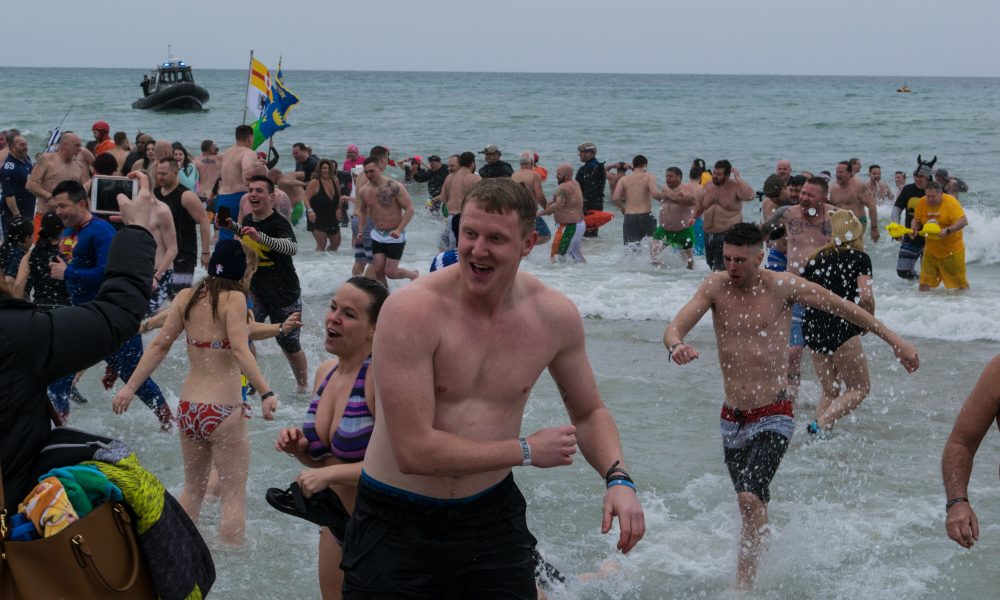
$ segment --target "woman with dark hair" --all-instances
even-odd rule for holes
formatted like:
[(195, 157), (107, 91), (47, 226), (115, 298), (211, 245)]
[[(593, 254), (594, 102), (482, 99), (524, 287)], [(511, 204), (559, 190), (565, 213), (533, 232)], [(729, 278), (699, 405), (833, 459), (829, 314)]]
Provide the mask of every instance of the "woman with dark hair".
[(341, 242), (340, 227), (341, 193), (336, 161), (324, 159), (319, 161), (305, 192), (305, 202), (307, 218), (307, 230), (311, 232), (317, 244), (316, 251), (337, 251)]
[(179, 166), (178, 177), (180, 184), (192, 191), (198, 194), (199, 172), (193, 163), (190, 155), (179, 141), (172, 144), (172, 156)]
[[(297, 483), (306, 498), (328, 489), (334, 492), (342, 505), (340, 522), (343, 527), (354, 506), (364, 456), (374, 424), (374, 381), (371, 363), (372, 342), (380, 309), (388, 295), (388, 289), (376, 280), (358, 276), (348, 280), (334, 293), (325, 321), (325, 350), (335, 357), (320, 365), (315, 375), (315, 392), (302, 428), (283, 428), (276, 443), (276, 450), (290, 454), (307, 467), (297, 476)], [(339, 568), (342, 553), (340, 543), (328, 526), (321, 529), (319, 547), (319, 574), (321, 594), (324, 599), (339, 598), (344, 574)]]
[(249, 349), (247, 305), (242, 281), (247, 264), (241, 244), (234, 239), (217, 243), (209, 263), (208, 276), (195, 287), (182, 290), (171, 305), (164, 325), (158, 336), (147, 348), (143, 357), (129, 381), (115, 396), (113, 408), (118, 415), (126, 411), (138, 387), (164, 359), (173, 343), (183, 333), (187, 343), (191, 368), (181, 388), (177, 417), (181, 449), (184, 458), (185, 484), (179, 501), (191, 518), (197, 523), (213, 464), (218, 472), (221, 489), (220, 541), (232, 545), (242, 544), (245, 537), (246, 486), (251, 450), (245, 421), (250, 418), (250, 406), (242, 401), (240, 373), (244, 373), (260, 394), (264, 418), (271, 421), (278, 400), (262, 374)]

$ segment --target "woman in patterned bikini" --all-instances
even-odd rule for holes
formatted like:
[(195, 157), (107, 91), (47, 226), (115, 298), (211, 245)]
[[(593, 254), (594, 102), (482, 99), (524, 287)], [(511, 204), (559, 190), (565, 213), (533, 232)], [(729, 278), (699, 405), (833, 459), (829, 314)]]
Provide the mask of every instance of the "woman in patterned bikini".
[[(389, 292), (384, 285), (375, 280), (361, 276), (351, 278), (337, 290), (332, 299), (325, 321), (326, 332), (325, 350), (336, 356), (320, 365), (315, 376), (315, 392), (302, 428), (287, 428), (282, 430), (276, 443), (276, 450), (290, 454), (307, 467), (296, 479), (306, 498), (329, 487), (338, 495), (348, 515), (353, 510), (363, 459), (374, 424), (374, 391), (371, 361), (372, 341), (379, 312)], [(319, 547), (319, 578), (322, 597), (326, 600), (340, 597), (343, 576), (340, 570), (341, 549), (338, 541), (328, 527), (321, 528)]]
[(208, 276), (196, 287), (182, 290), (171, 305), (161, 332), (149, 346), (129, 382), (114, 396), (113, 409), (118, 415), (126, 411), (137, 388), (155, 369), (167, 354), (174, 341), (183, 333), (186, 339), (191, 368), (183, 384), (177, 415), (185, 474), (184, 488), (179, 500), (193, 521), (197, 523), (212, 467), (217, 469), (221, 486), (221, 511), (218, 539), (225, 544), (241, 545), (245, 538), (246, 485), (251, 450), (245, 421), (250, 417), (250, 406), (241, 400), (241, 370), (260, 394), (264, 419), (271, 420), (278, 400), (260, 371), (249, 349), (247, 307), (241, 280), (246, 269), (246, 257), (238, 240), (218, 242), (209, 263)]

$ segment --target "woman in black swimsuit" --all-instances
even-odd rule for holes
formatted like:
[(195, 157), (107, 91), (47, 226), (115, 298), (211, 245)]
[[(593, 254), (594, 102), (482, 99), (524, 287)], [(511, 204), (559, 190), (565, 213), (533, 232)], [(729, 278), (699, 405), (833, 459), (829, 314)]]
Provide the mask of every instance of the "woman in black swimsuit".
[[(808, 426), (808, 431), (817, 435), (857, 408), (868, 394), (870, 389), (869, 370), (860, 339), (861, 329), (848, 321), (823, 311), (806, 307), (803, 328), (805, 342), (813, 352), (812, 357), (813, 364), (822, 385), (822, 398), (818, 404), (816, 420)], [(863, 244), (864, 227), (851, 210), (838, 210), (829, 212), (832, 229), (831, 242), (819, 249), (808, 261), (802, 276), (844, 298), (853, 301), (874, 315), (875, 303), (872, 287), (872, 266)]]
[(340, 226), (340, 198), (341, 194), (339, 181), (336, 177), (337, 169), (336, 162), (328, 159), (324, 159), (319, 161), (305, 192), (305, 201), (307, 217), (307, 230), (311, 232), (317, 244), (316, 251), (336, 251), (341, 243)]

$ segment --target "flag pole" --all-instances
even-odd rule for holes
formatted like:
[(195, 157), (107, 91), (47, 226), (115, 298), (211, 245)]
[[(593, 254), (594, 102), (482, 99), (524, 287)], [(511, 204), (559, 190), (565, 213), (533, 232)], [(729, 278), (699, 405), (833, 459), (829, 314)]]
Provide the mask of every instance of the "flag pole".
[(242, 124), (246, 126), (247, 106), (249, 95), (249, 90), (252, 73), (253, 57), (253, 51), (251, 48), (250, 55), (250, 61), (248, 67), (248, 73), (245, 97), (243, 116)]

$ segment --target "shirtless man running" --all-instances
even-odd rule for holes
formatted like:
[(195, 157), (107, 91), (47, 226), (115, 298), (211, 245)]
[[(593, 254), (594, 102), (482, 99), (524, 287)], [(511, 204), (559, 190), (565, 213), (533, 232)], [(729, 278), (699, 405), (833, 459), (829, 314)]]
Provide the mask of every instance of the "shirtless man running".
[(835, 175), (836, 183), (830, 187), (830, 203), (839, 208), (853, 211), (863, 225), (870, 227), (870, 234), (873, 242), (878, 242), (880, 235), (877, 218), (877, 208), (874, 198), (866, 186), (852, 175), (850, 161), (841, 161), (837, 166)]
[(447, 227), (451, 229), (450, 245), (446, 250), (456, 247), (458, 235), (461, 209), (463, 200), (468, 191), (482, 179), (475, 170), (475, 154), (467, 151), (460, 154), (458, 160), (459, 169), (455, 172), (449, 174), (445, 180), (440, 197), (442, 204), (447, 211)]
[(361, 241), (368, 219), (372, 219), (375, 225), (371, 231), (374, 275), (376, 279), (387, 285), (387, 278), (396, 279), (416, 279), (418, 275), (417, 271), (404, 269), (399, 267), (406, 241), (405, 229), (414, 214), (411, 198), (403, 185), (389, 178), (384, 177), (380, 161), (376, 158), (370, 156), (363, 162), (364, 174), (368, 182), (359, 192), (359, 231), (356, 241)]
[(712, 313), (725, 394), (720, 421), (725, 460), (736, 492), (742, 523), (738, 555), (737, 586), (751, 588), (766, 524), (770, 482), (776, 472), (794, 430), (792, 403), (786, 396), (786, 375), (783, 363), (772, 359), (787, 346), (792, 303), (799, 303), (840, 316), (873, 333), (887, 342), (908, 372), (914, 372), (919, 365), (916, 349), (859, 306), (795, 275), (764, 270), (760, 266), (763, 256), (762, 234), (754, 224), (738, 223), (724, 236), (723, 257), (727, 272), (710, 274), (691, 299), (678, 313), (666, 329), (663, 339), (671, 360), (680, 366), (699, 358), (699, 353), (683, 339), (708, 310)]
[[(481, 181), (465, 198), (459, 240), (459, 266), (438, 271), (393, 293), (383, 306), (374, 342), (377, 419), (367, 450), (356, 506), (344, 539), (344, 600), (375, 597), (536, 599), (533, 552), (536, 542), (525, 522), (525, 501), (511, 475), (515, 467), (547, 468), (571, 464), (577, 447), (606, 483), (601, 528), (606, 534), (617, 516), (621, 532), (616, 546), (624, 553), (630, 551), (645, 533), (643, 513), (626, 469), (615, 421), (603, 402), (586, 353), (582, 319), (573, 301), (517, 268), (535, 243), (536, 203), (523, 188), (505, 177)], [(520, 431), (525, 407), (535, 381), (547, 369), (556, 382), (572, 424), (543, 429), (525, 437)]]
[(754, 199), (755, 193), (751, 186), (743, 181), (738, 170), (726, 159), (716, 161), (712, 173), (712, 180), (704, 188), (695, 217), (702, 217), (705, 234), (705, 255), (708, 266), (714, 271), (726, 270), (722, 259), (723, 237), (732, 225), (743, 221), (741, 203)]
[(675, 166), (667, 168), (665, 179), (666, 183), (662, 191), (663, 200), (659, 215), (659, 226), (654, 233), (654, 241), (651, 246), (651, 252), (654, 264), (661, 264), (660, 256), (665, 247), (670, 246), (679, 250), (686, 262), (686, 268), (692, 270), (694, 266), (692, 251), (694, 240), (694, 214), (698, 196), (701, 191), (700, 185), (684, 183), (682, 170)]
[[(520, 153), (519, 162), (519, 169), (512, 174), (511, 178), (529, 191), (533, 198), (543, 211), (547, 205), (547, 200), (542, 189), (542, 178), (534, 169), (534, 153), (530, 151), (525, 151)], [(536, 229), (538, 236), (537, 245), (546, 244), (551, 238), (551, 232), (543, 217), (536, 217)]]
[(550, 204), (543, 210), (538, 213), (539, 217), (553, 213), (558, 228), (551, 246), (550, 260), (554, 262), (558, 259), (562, 260), (567, 256), (575, 262), (586, 262), (582, 252), (582, 242), (585, 230), (582, 188), (574, 178), (573, 167), (568, 163), (561, 163), (557, 169), (556, 178), (559, 185)]
[(67, 131), (60, 139), (59, 146), (55, 152), (44, 154), (34, 167), (26, 184), (26, 189), (37, 197), (34, 217), (36, 234), (40, 226), (42, 216), (54, 208), (51, 204), (52, 192), (59, 183), (68, 180), (78, 181), (89, 190), (91, 175), (90, 167), (81, 155), (82, 144), (78, 135)]
[(662, 200), (662, 196), (657, 185), (655, 176), (647, 172), (648, 161), (644, 155), (636, 155), (632, 161), (632, 172), (620, 179), (612, 195), (612, 201), (624, 213), (623, 232), (623, 241), (625, 245), (635, 248), (647, 237), (652, 237), (656, 229), (656, 220), (651, 213), (651, 199)]
[[(268, 175), (266, 166), (252, 149), (253, 137), (253, 128), (246, 125), (241, 125), (236, 128), (235, 135), (235, 143), (222, 154), (220, 162), (220, 185), (215, 207), (217, 213), (221, 207), (229, 207), (231, 219), (239, 214), (241, 197), (248, 192), (248, 178), (258, 175)], [(227, 229), (219, 229), (219, 240), (235, 238), (233, 232)]]

